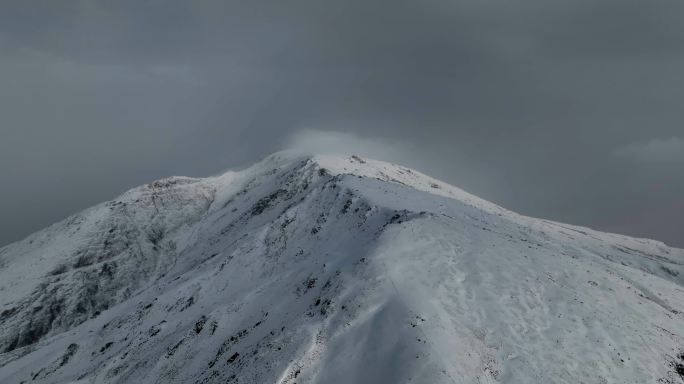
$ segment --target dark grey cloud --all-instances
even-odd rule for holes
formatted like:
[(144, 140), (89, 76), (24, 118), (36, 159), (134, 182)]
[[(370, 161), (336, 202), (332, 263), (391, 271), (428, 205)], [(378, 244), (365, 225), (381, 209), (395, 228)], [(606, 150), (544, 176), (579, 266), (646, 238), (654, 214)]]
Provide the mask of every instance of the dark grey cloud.
[(677, 144), (684, 138), (684, 24), (680, 23), (684, 8), (682, 1), (543, 0), (375, 1), (207, 1), (31, 2), (10, 0), (0, 3), (0, 208), (0, 245), (17, 239), (73, 212), (109, 198), (130, 187), (170, 174), (201, 176), (248, 164), (295, 141), (325, 147), (332, 142), (418, 168), (518, 212), (684, 245), (684, 178)]

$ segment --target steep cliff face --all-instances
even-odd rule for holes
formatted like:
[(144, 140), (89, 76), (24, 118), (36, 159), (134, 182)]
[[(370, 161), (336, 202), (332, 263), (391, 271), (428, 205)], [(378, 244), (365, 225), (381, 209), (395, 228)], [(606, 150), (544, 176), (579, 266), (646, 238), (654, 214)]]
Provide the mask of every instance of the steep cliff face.
[(248, 169), (205, 179), (169, 178), (130, 191), (119, 198), (79, 214), (0, 251), (0, 382), (87, 383), (527, 383), (675, 383), (684, 382), (684, 342), (684, 252), (652, 240), (637, 239), (521, 216), (407, 168), (357, 157), (305, 156), (279, 153)]

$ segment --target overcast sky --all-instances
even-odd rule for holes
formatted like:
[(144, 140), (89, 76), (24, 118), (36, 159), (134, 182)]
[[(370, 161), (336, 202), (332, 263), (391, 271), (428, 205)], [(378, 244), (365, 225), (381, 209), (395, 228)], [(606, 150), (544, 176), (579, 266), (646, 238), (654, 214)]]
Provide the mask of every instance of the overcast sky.
[(631, 235), (654, 238), (684, 248), (684, 1), (574, 0), (253, 1), (39, 1), (5, 0), (0, 3), (0, 245), (10, 243), (82, 209), (111, 198), (132, 187), (169, 175), (203, 176), (253, 163), (270, 153), (292, 145), (325, 150), (342, 149), (411, 166), (520, 213)]

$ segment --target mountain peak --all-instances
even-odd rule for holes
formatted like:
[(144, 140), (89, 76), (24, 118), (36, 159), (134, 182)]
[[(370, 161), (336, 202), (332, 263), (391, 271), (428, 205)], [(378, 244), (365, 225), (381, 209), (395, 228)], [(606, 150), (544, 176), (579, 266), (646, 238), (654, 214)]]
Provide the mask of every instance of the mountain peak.
[[(388, 162), (369, 158), (354, 154), (326, 153), (313, 154), (296, 150), (284, 150), (268, 156), (263, 160), (241, 172), (247, 175), (256, 175), (262, 173), (270, 174), (284, 168), (295, 166), (304, 167), (311, 167), (333, 176), (338, 175), (347, 175), (370, 178), (406, 186), (435, 195), (456, 199), (493, 213), (505, 212), (512, 213), (499, 206), (480, 198), (452, 185), (431, 177), (411, 168)], [(234, 180), (235, 172), (228, 172), (228, 178)]]
[(207, 383), (344, 383), (415, 382), (419, 383), (648, 382), (678, 383), (684, 331), (684, 251), (650, 240), (636, 239), (518, 215), (416, 171), (355, 155), (308, 155), (289, 151), (277, 153), (247, 169), (202, 179), (175, 177), (155, 181), (69, 218), (0, 251), (0, 382)]

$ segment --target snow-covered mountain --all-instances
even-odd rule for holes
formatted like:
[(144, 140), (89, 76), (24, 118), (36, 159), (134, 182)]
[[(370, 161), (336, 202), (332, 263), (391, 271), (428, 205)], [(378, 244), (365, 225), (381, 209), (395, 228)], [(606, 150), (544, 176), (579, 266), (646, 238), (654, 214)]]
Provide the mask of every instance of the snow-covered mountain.
[(657, 241), (632, 238), (518, 215), (405, 167), (356, 157), (308, 156), (279, 152), (246, 170), (204, 179), (173, 177), (139, 187), (0, 250), (0, 383), (540, 383), (684, 383), (684, 250), (671, 248)]

